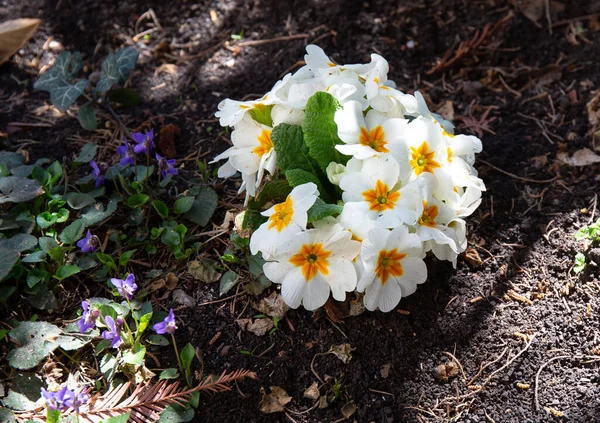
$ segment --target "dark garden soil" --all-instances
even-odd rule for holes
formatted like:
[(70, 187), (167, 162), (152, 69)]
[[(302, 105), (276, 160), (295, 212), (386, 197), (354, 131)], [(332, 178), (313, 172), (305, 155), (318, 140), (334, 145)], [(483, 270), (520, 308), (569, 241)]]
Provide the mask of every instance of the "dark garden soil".
[[(367, 312), (335, 322), (347, 304), (313, 314), (302, 309), (290, 312), (274, 334), (260, 337), (240, 330), (236, 319), (258, 314), (251, 306), (276, 288), (255, 297), (241, 293), (235, 299), (219, 302), (218, 284), (200, 284), (187, 275), (185, 263), (172, 270), (180, 276), (180, 285), (196, 302), (196, 307), (178, 308), (180, 343), (188, 341), (202, 351), (206, 371), (215, 373), (242, 368), (253, 370), (260, 379), (240, 382), (228, 393), (203, 397), (194, 422), (330, 422), (343, 420), (342, 406), (352, 401), (357, 407), (348, 422), (600, 422), (600, 378), (598, 360), (600, 353), (600, 273), (594, 265), (577, 277), (571, 271), (574, 256), (585, 245), (573, 239), (573, 232), (599, 216), (600, 164), (576, 167), (559, 160), (579, 150), (600, 146), (593, 135), (600, 111), (600, 3), (596, 1), (499, 1), (495, 0), (417, 1), (176, 1), (0, 0), (0, 20), (21, 17), (39, 17), (44, 21), (33, 39), (8, 63), (0, 68), (0, 142), (5, 149), (26, 151), (32, 160), (43, 157), (71, 160), (90, 139), (101, 144), (103, 161), (115, 160), (116, 125), (109, 115), (100, 114), (102, 128), (90, 134), (79, 127), (75, 114), (60, 115), (50, 106), (48, 95), (31, 89), (38, 74), (59, 52), (58, 48), (81, 51), (88, 68), (96, 68), (107, 53), (125, 45), (135, 45), (142, 54), (130, 81), (143, 100), (137, 108), (116, 110), (131, 130), (174, 124), (181, 129), (175, 155), (193, 171), (196, 159), (206, 162), (227, 147), (227, 137), (213, 117), (219, 100), (251, 98), (265, 92), (287, 71), (298, 68), (306, 43), (318, 43), (336, 62), (368, 62), (370, 53), (378, 52), (390, 61), (390, 77), (405, 91), (423, 90), (429, 97), (432, 108), (456, 120), (458, 132), (479, 134), (485, 147), (476, 166), (488, 189), (480, 208), (469, 220), (469, 247), (456, 268), (429, 259), (429, 280), (389, 314)], [(227, 210), (242, 209), (243, 198), (234, 196), (237, 181), (209, 180), (222, 197), (212, 225), (197, 232), (219, 229)], [(261, 389), (279, 385), (293, 398), (285, 413), (265, 414), (260, 412)], [(335, 391), (338, 397), (323, 409), (302, 394), (318, 377), (331, 381), (320, 392)], [(63, 312), (42, 318), (72, 318), (82, 297), (69, 291), (61, 293)], [(217, 259), (229, 243), (227, 234), (209, 243), (205, 255)], [(345, 342), (353, 348), (351, 361), (346, 364), (326, 351)], [(170, 293), (159, 292), (154, 299), (161, 308), (172, 306)], [(161, 27), (135, 43), (134, 36), (157, 25)], [(163, 366), (175, 361), (166, 350), (159, 351)], [(28, 319), (30, 311), (13, 310), (12, 318)], [(466, 53), (451, 63), (461, 41)], [(104, 292), (82, 279), (87, 292)], [(169, 265), (156, 260), (150, 266), (159, 268)], [(435, 69), (448, 50), (448, 59)], [(11, 372), (3, 361), (5, 377)], [(232, 34), (244, 34), (238, 42)], [(144, 14), (151, 9), (156, 19)]]

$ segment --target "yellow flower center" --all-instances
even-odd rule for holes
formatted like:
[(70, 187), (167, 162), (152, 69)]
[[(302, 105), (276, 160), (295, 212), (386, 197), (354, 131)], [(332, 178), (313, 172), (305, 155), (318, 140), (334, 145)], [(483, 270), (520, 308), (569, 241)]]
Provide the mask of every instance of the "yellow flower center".
[(382, 284), (384, 286), (391, 275), (397, 277), (403, 275), (403, 269), (400, 261), (406, 257), (406, 253), (399, 253), (396, 248), (388, 251), (384, 250), (380, 251), (375, 272)]
[(298, 267), (301, 267), (302, 273), (306, 281), (309, 282), (319, 272), (323, 275), (329, 275), (328, 266), (329, 266), (328, 259), (332, 252), (324, 249), (322, 243), (317, 243), (315, 244), (306, 244), (302, 246), (298, 253), (292, 256), (289, 260), (290, 263)]
[(447, 159), (450, 164), (452, 161), (453, 153), (450, 147), (448, 147), (447, 150)]
[(380, 180), (376, 181), (375, 189), (368, 190), (362, 193), (364, 200), (370, 203), (370, 210), (373, 211), (382, 212), (386, 210), (390, 210), (394, 208), (396, 203), (400, 197), (400, 193), (398, 191), (390, 192), (387, 185)]
[(443, 128), (442, 127), (443, 135), (448, 137), (453, 138), (455, 137), (455, 135), (448, 132)]
[(423, 206), (423, 212), (421, 216), (418, 221), (419, 225), (426, 226), (433, 228), (437, 226), (435, 219), (438, 215), (438, 207), (435, 205), (427, 207), (427, 201), (423, 200), (422, 202)]
[(385, 139), (385, 134), (381, 126), (377, 126), (369, 132), (365, 127), (361, 127), (359, 141), (361, 145), (369, 147), (376, 151), (382, 153), (386, 153), (390, 151), (385, 147), (387, 143)]
[(433, 169), (441, 167), (441, 166), (438, 162), (434, 160), (435, 151), (430, 151), (428, 145), (427, 141), (424, 141), (418, 148), (410, 147), (411, 153), (411, 159), (410, 164), (414, 171), (416, 175), (420, 175), (421, 173), (426, 172), (433, 173)]
[(252, 150), (252, 153), (256, 154), (261, 157), (265, 154), (271, 152), (273, 148), (273, 144), (271, 140), (271, 131), (263, 129), (261, 133), (257, 139), (260, 145)]
[(275, 227), (278, 232), (281, 232), (284, 228), (288, 226), (291, 221), (294, 214), (293, 201), (289, 195), (284, 202), (274, 206), (274, 213), (270, 216), (269, 220), (269, 224), (268, 228), (269, 230)]

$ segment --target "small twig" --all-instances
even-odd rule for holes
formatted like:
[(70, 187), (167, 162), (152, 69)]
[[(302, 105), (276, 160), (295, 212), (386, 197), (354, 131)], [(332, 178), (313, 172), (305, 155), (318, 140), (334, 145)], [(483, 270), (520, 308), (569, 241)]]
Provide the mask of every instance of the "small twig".
[(377, 393), (394, 397), (396, 396), (392, 393), (384, 391), (378, 390), (371, 388), (369, 388), (369, 391), (376, 393)]
[(319, 375), (314, 368), (314, 362), (317, 356), (320, 356), (330, 354), (327, 352), (323, 353), (316, 353), (311, 361), (311, 365), (310, 367), (312, 372), (317, 378), (321, 383), (323, 385), (325, 385), (325, 383), (321, 377)]
[(463, 379), (463, 383), (466, 382), (466, 376), (462, 365), (460, 362), (452, 353), (448, 352), (443, 352), (444, 354), (448, 356), (453, 360), (454, 360), (459, 367), (460, 370), (462, 374)]
[(235, 298), (241, 295), (245, 295), (247, 293), (244, 291), (231, 296), (216, 300), (203, 303), (197, 305), (197, 307), (214, 304), (227, 301), (231, 299)]
[(524, 353), (528, 350), (536, 336), (535, 332), (530, 338), (526, 346), (520, 351), (512, 358), (509, 360), (502, 366), (501, 367), (490, 374), (483, 383), (483, 385), (487, 384), (495, 375), (505, 369), (509, 366), (518, 358)]
[(522, 177), (506, 171), (482, 159), (477, 159), (482, 163), (501, 173), (514, 178), (520, 180), (524, 182), (535, 183), (543, 183), (541, 184), (550, 183), (555, 181), (560, 177), (558, 175), (550, 179), (542, 180), (538, 180)]
[(295, 40), (298, 39), (304, 39), (310, 36), (307, 34), (297, 34), (295, 35), (278, 37), (270, 39), (257, 40), (253, 40), (241, 42), (234, 45), (238, 47), (250, 46), (261, 45), (275, 42)]
[(557, 356), (550, 359), (543, 364), (541, 365), (536, 374), (535, 383), (534, 395), (536, 411), (539, 411), (539, 402), (538, 398), (539, 382), (539, 377), (544, 368), (550, 364), (552, 362), (561, 359), (565, 359), (570, 358), (570, 356), (564, 355), (562, 356)]

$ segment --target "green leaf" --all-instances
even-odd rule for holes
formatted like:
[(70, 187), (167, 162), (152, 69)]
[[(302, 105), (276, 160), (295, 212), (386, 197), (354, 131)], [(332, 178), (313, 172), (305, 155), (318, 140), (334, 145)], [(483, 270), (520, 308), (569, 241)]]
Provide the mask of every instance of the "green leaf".
[(9, 169), (23, 165), (25, 161), (25, 157), (19, 153), (7, 151), (0, 151), (0, 165), (4, 166), (5, 168)]
[(318, 197), (314, 204), (308, 211), (308, 222), (311, 222), (323, 219), (330, 216), (336, 216), (342, 212), (343, 206), (332, 204), (327, 204)]
[(109, 382), (112, 381), (115, 375), (118, 368), (118, 361), (113, 355), (109, 353), (105, 353), (102, 357), (100, 364), (100, 371), (102, 374)]
[(190, 196), (185, 196), (187, 197), (182, 197), (176, 200), (174, 204), (174, 211), (176, 214), (180, 214), (188, 212), (192, 207), (194, 202), (194, 197)]
[(59, 328), (47, 322), (20, 322), (10, 333), (10, 337), (19, 347), (15, 348), (8, 353), (7, 358), (11, 366), (17, 369), (24, 370), (33, 368), (42, 360), (55, 350), (59, 346), (56, 340), (61, 332)]
[(74, 161), (74, 163), (81, 164), (89, 163), (90, 161), (94, 159), (97, 153), (97, 148), (98, 148), (97, 144), (93, 143), (86, 143), (83, 147), (80, 153)]
[(260, 210), (268, 203), (279, 203), (284, 201), (291, 191), (293, 189), (285, 179), (278, 179), (269, 181), (265, 184), (258, 194), (255, 199), (251, 200), (248, 207), (252, 209)]
[(259, 226), (268, 220), (268, 218), (264, 216), (257, 210), (248, 209), (244, 213), (242, 224), (242, 228), (246, 229), (247, 228), (254, 230), (258, 229)]
[(152, 345), (165, 346), (169, 345), (169, 342), (167, 338), (161, 335), (153, 335), (155, 334), (148, 336), (147, 342)]
[(73, 54), (67, 51), (63, 51), (56, 60), (54, 65), (43, 74), (34, 84), (34, 89), (46, 91), (50, 92), (56, 88), (72, 82), (72, 80), (82, 68), (82, 63), (81, 54), (77, 52)]
[(109, 54), (102, 64), (102, 73), (99, 81), (96, 87), (96, 92), (106, 92), (115, 84), (122, 84), (126, 82), (137, 61), (139, 54), (139, 52), (132, 47), (127, 47), (125, 48)]
[(195, 411), (191, 408), (187, 408), (180, 411), (176, 410), (173, 405), (170, 405), (164, 409), (160, 415), (160, 419), (156, 423), (186, 423), (191, 421), (194, 417)]
[(130, 88), (118, 88), (110, 91), (109, 96), (110, 101), (121, 104), (126, 107), (132, 107), (137, 106), (140, 102), (140, 98), (134, 90)]
[(36, 407), (36, 403), (40, 396), (40, 391), (43, 385), (41, 379), (36, 375), (32, 373), (17, 373), (11, 381), (11, 387), (7, 396), (2, 399), (3, 405), (12, 409), (22, 411), (32, 410)]
[(38, 250), (21, 258), (21, 262), (26, 263), (40, 263), (45, 261), (47, 257), (47, 255), (44, 251), (40, 250)]
[(0, 246), (0, 280), (2, 280), (9, 274), (13, 267), (17, 262), (19, 258), (19, 253), (14, 250), (5, 248)]
[(85, 207), (95, 203), (95, 199), (90, 195), (85, 193), (70, 192), (64, 197), (67, 203), (72, 209), (79, 210)]
[(289, 184), (293, 187), (295, 187), (306, 183), (311, 182), (315, 183), (319, 188), (319, 192), (322, 193), (321, 183), (317, 177), (313, 174), (309, 172), (305, 171), (301, 169), (293, 169), (288, 171), (284, 174)]
[(586, 258), (584, 254), (580, 252), (576, 254), (575, 259), (575, 263), (572, 270), (576, 274), (578, 274), (585, 270), (586, 264)]
[(228, 292), (232, 289), (232, 288), (236, 286), (240, 279), (239, 275), (233, 271), (229, 270), (222, 276), (220, 283), (219, 292), (220, 297)]
[(9, 176), (0, 178), (0, 204), (11, 202), (16, 203), (25, 202), (31, 200), (44, 193), (44, 191), (39, 182), (31, 179), (14, 176)]
[(261, 104), (256, 104), (253, 108), (248, 111), (253, 120), (265, 126), (272, 127), (273, 123), (271, 113), (273, 105), (268, 105), (268, 106)]
[(129, 420), (130, 413), (125, 413), (127, 414), (122, 414), (118, 416), (114, 416), (102, 421), (101, 423), (127, 423)]
[(153, 208), (156, 210), (160, 217), (164, 219), (168, 217), (168, 208), (166, 204), (163, 201), (159, 200), (153, 200), (152, 203)]
[(84, 270), (89, 270), (97, 266), (98, 264), (94, 258), (94, 255), (86, 255), (81, 257), (80, 257), (77, 263), (81, 270), (86, 271)]
[(126, 266), (133, 255), (137, 250), (138, 249), (132, 249), (134, 250), (129, 250), (121, 254), (119, 258), (119, 266), (124, 267)]
[(50, 237), (40, 237), (38, 240), (39, 244), (41, 248), (44, 252), (48, 253), (53, 249), (59, 247), (58, 243), (54, 238)]
[(308, 148), (304, 141), (304, 135), (301, 127), (282, 123), (273, 129), (271, 136), (277, 156), (277, 163), (283, 172), (292, 169), (302, 169), (310, 172), (314, 172), (315, 166), (313, 165), (314, 161), (310, 156)]
[(97, 259), (103, 264), (110, 270), (115, 272), (119, 269), (114, 261), (114, 260), (110, 255), (99, 252), (95, 253)]
[(184, 215), (189, 220), (201, 226), (205, 226), (209, 221), (213, 214), (215, 209), (216, 209), (218, 197), (214, 190), (206, 186), (202, 186), (191, 207)]
[(57, 218), (56, 221), (58, 223), (63, 223), (67, 221), (69, 217), (70, 213), (68, 209), (64, 208), (60, 208), (56, 214), (55, 214)]
[(135, 194), (128, 198), (127, 203), (129, 207), (134, 208), (138, 208), (144, 205), (148, 201), (150, 197), (148, 195), (144, 194)]
[(82, 270), (76, 265), (63, 265), (58, 268), (55, 273), (54, 278), (55, 278), (61, 281), (80, 272)]
[(38, 268), (34, 268), (30, 270), (29, 271), (26, 279), (27, 285), (31, 288), (32, 288), (40, 282), (47, 278), (48, 276), (48, 272), (42, 269)]
[[(2, 406), (4, 407), (0, 407), (0, 421), (7, 423), (17, 423), (15, 414), (14, 413), (11, 409), (7, 408), (7, 406)], [(24, 423), (39, 423), (29, 420)], [(6, 401), (6, 398), (5, 400), (2, 401)]]
[(135, 168), (135, 175), (136, 173), (135, 180), (137, 182), (143, 182), (151, 176), (153, 175), (155, 169), (155, 165), (151, 165), (148, 167), (144, 165), (137, 165)]
[(94, 106), (92, 99), (79, 108), (78, 116), (78, 120), (81, 126), (85, 129), (89, 131), (94, 131), (97, 127), (97, 121)]
[(151, 312), (142, 316), (139, 322), (139, 326), (136, 331), (136, 337), (138, 340), (140, 336), (144, 333), (148, 326), (152, 317), (153, 313)]
[(182, 350), (180, 354), (181, 361), (182, 363), (182, 367), (187, 370), (191, 368), (191, 365), (195, 356), (195, 350), (193, 346), (189, 343), (188, 343)]
[(310, 155), (318, 164), (324, 173), (329, 163), (334, 162), (345, 164), (349, 158), (336, 151), (335, 146), (342, 143), (337, 134), (338, 133), (337, 126), (334, 120), (335, 113), (340, 106), (338, 101), (332, 96), (325, 92), (318, 92), (310, 97), (306, 105), (305, 118), (302, 125), (305, 142), (308, 147)]
[(56, 223), (58, 219), (58, 217), (56, 214), (45, 211), (37, 216), (36, 218), (36, 222), (39, 227), (43, 229), (46, 229), (50, 227)]
[(74, 221), (70, 224), (60, 233), (59, 238), (63, 243), (68, 244), (75, 244), (78, 240), (82, 238), (86, 225), (84, 219), (79, 219)]
[(30, 250), (36, 247), (38, 242), (37, 238), (35, 236), (28, 234), (19, 234), (7, 239), (0, 239), (0, 247), (17, 251), (22, 252)]
[(144, 357), (146, 352), (146, 348), (138, 344), (137, 343), (134, 347), (133, 351), (127, 350), (123, 355), (123, 361), (128, 364), (139, 366), (143, 365), (144, 361)]
[(81, 215), (81, 219), (84, 221), (86, 226), (92, 226), (97, 224), (101, 222), (111, 216), (116, 210), (118, 201), (116, 200), (110, 200), (108, 204), (105, 209), (101, 203), (97, 203), (85, 210), (83, 214)]
[(169, 368), (162, 371), (159, 376), (159, 380), (170, 379), (177, 379), (179, 376), (178, 369), (174, 368)]
[(73, 84), (66, 84), (59, 86), (55, 88), (50, 92), (52, 104), (57, 107), (60, 111), (64, 113), (77, 99), (85, 90), (88, 84), (88, 80), (81, 80)]

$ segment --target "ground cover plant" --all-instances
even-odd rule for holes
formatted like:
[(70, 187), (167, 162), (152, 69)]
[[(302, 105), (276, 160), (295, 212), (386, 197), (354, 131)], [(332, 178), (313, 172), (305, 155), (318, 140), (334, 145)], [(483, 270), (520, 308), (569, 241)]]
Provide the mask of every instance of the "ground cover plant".
[[(0, 72), (0, 420), (66, 421), (363, 422), (516, 422), (593, 421), (598, 415), (599, 322), (598, 247), (598, 133), (600, 129), (597, 7), (591, 2), (542, 1), (362, 2), (178, 2), (26, 2), (6, 1), (0, 5), (0, 21), (22, 18), (23, 37), (13, 40)], [(300, 276), (320, 290), (298, 292)]]

